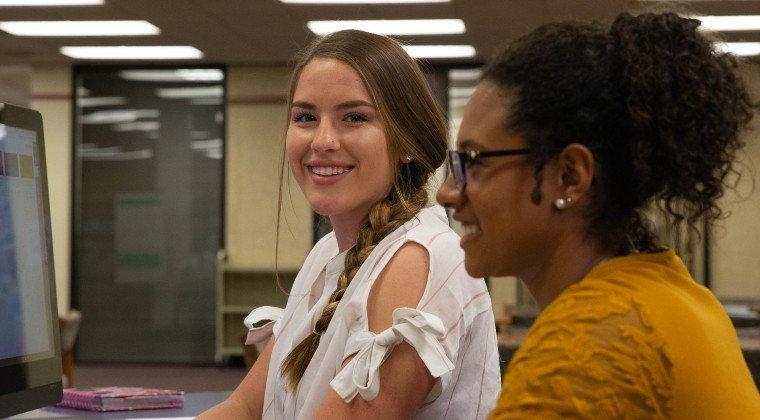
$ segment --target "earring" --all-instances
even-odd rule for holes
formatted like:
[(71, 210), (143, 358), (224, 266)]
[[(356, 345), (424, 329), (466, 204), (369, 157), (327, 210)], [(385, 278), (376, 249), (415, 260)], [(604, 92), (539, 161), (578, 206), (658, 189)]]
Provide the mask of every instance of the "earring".
[(335, 143), (335, 139), (333, 138), (330, 139), (331, 143)]
[(402, 157), (403, 164), (404, 163), (410, 163), (412, 160), (412, 156), (409, 154), (407, 154)]
[(564, 198), (559, 198), (555, 200), (554, 204), (557, 209), (561, 210), (565, 208), (572, 202), (572, 198), (571, 197), (568, 197)]

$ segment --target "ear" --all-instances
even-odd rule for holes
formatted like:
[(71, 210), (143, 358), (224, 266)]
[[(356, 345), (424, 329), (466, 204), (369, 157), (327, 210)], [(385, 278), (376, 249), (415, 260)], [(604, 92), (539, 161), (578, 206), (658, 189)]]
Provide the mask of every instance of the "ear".
[(590, 195), (592, 185), (595, 173), (595, 161), (593, 153), (584, 145), (577, 143), (572, 143), (564, 148), (562, 152), (558, 155), (555, 162), (556, 168), (554, 175), (555, 188), (552, 189), (556, 196), (547, 197), (555, 203), (555, 207), (559, 209), (572, 206)]

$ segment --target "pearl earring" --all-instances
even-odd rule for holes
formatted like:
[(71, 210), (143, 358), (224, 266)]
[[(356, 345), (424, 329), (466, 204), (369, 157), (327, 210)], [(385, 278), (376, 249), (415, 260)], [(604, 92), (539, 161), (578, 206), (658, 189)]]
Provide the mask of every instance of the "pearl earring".
[(572, 201), (571, 197), (567, 197), (565, 198), (559, 198), (555, 200), (554, 204), (557, 209), (561, 210), (567, 207)]

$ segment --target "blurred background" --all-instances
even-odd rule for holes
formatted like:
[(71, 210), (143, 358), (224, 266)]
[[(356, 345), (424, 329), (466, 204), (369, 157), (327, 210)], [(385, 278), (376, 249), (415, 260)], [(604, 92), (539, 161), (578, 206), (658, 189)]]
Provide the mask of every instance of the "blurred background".
[[(288, 85), (294, 55), (317, 36), (348, 27), (395, 36), (421, 64), (433, 91), (449, 119), (453, 143), (464, 107), (477, 82), (482, 64), (512, 40), (547, 22), (567, 19), (609, 21), (622, 11), (671, 10), (701, 19), (703, 29), (715, 32), (717, 48), (740, 56), (742, 73), (754, 98), (759, 98), (760, 1), (508, 0), (103, 0), (0, 0), (0, 101), (40, 110), (44, 118), (58, 302), (70, 362), (70, 385), (129, 385), (179, 387), (189, 390), (231, 389), (239, 382), (256, 351), (242, 346), (242, 319), (255, 305), (283, 305), (287, 297), (273, 280), (276, 265), (282, 283), (287, 287), (323, 228), (294, 184), (286, 176), (277, 263), (274, 248)], [(743, 133), (747, 146), (741, 156), (742, 179), (722, 200), (728, 216), (714, 226), (676, 230), (654, 209), (651, 217), (662, 238), (683, 257), (695, 279), (711, 289), (723, 302), (739, 330), (745, 355), (757, 379), (760, 366), (760, 318), (755, 310), (760, 302), (760, 199), (754, 190), (760, 153), (756, 131)], [(501, 336), (502, 360), (506, 363), (535, 316), (534, 303), (517, 278), (488, 279)], [(443, 167), (430, 185), (431, 196), (445, 175)]]

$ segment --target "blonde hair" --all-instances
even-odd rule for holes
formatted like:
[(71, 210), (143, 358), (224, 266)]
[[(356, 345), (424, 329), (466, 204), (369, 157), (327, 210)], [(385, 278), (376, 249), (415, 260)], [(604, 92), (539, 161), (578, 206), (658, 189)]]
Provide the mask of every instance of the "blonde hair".
[[(337, 286), (316, 323), (314, 331), (291, 351), (284, 360), (281, 372), (289, 381), (291, 392), (295, 391), (319, 344), (321, 334), (325, 332), (347, 287), (364, 261), (383, 238), (416, 215), (427, 203), (428, 194), (424, 187), (430, 176), (445, 160), (447, 126), (440, 108), (431, 94), (423, 74), (418, 65), (397, 42), (387, 37), (354, 30), (345, 30), (318, 39), (305, 50), (294, 69), (288, 101), (290, 107), (299, 77), (304, 67), (314, 58), (333, 58), (351, 66), (360, 76), (382, 120), (395, 176), (393, 187), (386, 197), (374, 204), (358, 233), (355, 245), (347, 251), (343, 271), (339, 277)], [(412, 161), (402, 165), (398, 159), (402, 154), (411, 156)]]

